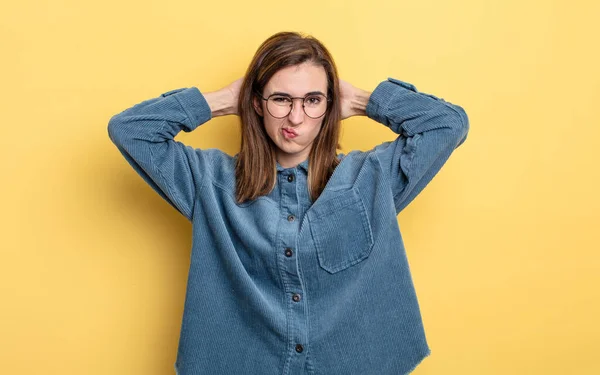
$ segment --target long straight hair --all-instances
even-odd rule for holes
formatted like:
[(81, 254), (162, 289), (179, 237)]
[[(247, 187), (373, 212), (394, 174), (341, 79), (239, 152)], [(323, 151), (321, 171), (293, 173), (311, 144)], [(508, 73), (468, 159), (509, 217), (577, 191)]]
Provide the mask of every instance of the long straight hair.
[(239, 94), (239, 112), (241, 120), (241, 147), (236, 163), (236, 199), (240, 203), (269, 194), (275, 186), (277, 173), (276, 166), (276, 146), (267, 134), (263, 121), (253, 106), (253, 102), (263, 90), (269, 81), (280, 69), (308, 62), (324, 67), (328, 83), (327, 96), (333, 99), (328, 106), (321, 128), (313, 143), (309, 154), (308, 187), (311, 200), (315, 201), (324, 189), (335, 168), (339, 163), (337, 156), (341, 117), (338, 72), (332, 57), (324, 45), (313, 36), (305, 36), (296, 32), (280, 32), (273, 35), (263, 42), (256, 52), (246, 72)]

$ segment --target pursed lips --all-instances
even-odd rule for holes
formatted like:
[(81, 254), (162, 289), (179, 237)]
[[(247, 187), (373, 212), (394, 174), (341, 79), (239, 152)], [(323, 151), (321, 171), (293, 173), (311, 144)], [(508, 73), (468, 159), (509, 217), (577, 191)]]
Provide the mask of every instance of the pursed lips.
[(289, 136), (294, 137), (298, 135), (294, 130), (290, 128), (284, 128), (286, 127), (282, 128), (282, 132), (285, 133), (283, 134)]

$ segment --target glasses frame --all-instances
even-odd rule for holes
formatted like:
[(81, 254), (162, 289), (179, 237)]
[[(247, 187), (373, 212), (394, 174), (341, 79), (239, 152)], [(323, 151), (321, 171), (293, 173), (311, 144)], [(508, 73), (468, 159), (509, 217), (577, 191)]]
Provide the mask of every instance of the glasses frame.
[[(257, 92), (255, 93), (263, 100), (267, 101), (267, 110), (272, 117), (279, 119), (287, 117), (292, 111), (294, 107), (294, 99), (302, 99), (302, 109), (306, 116), (312, 119), (317, 119), (323, 117), (327, 113), (327, 109), (329, 104), (332, 100), (332, 98), (322, 94), (309, 94), (303, 97), (292, 97), (287, 95), (277, 94), (271, 94), (265, 99), (261, 94)], [(306, 98), (312, 96), (316, 95), (325, 96), (327, 105), (325, 112), (321, 115), (317, 117), (313, 117), (308, 114), (305, 109), (305, 102)], [(274, 96), (283, 96), (288, 98), (292, 100), (289, 111), (285, 116), (279, 117), (275, 116), (269, 111), (268, 100)]]

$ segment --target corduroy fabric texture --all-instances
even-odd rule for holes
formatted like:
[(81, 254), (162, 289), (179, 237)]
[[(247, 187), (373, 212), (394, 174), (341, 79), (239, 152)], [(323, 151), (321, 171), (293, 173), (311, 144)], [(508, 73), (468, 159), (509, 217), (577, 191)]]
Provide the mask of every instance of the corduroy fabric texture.
[(193, 241), (183, 316), (175, 370), (180, 375), (218, 374), (311, 375), (396, 375), (410, 373), (430, 352), (398, 222), (397, 216), (433, 178), (454, 151), (467, 137), (469, 121), (463, 108), (430, 94), (421, 93), (410, 83), (389, 77), (375, 88), (367, 107), (368, 117), (388, 127), (398, 135), (394, 141), (385, 142), (368, 151), (356, 151), (339, 155), (341, 161), (320, 197), (314, 202), (310, 201), (307, 186), (307, 160), (293, 168), (277, 167), (277, 183), (271, 194), (243, 204), (235, 202), (235, 157), (216, 149), (197, 149), (173, 139), (181, 131), (190, 132), (211, 119), (211, 110), (197, 87), (172, 90), (128, 108), (109, 119), (108, 134), (125, 158), (147, 183), (192, 223)]

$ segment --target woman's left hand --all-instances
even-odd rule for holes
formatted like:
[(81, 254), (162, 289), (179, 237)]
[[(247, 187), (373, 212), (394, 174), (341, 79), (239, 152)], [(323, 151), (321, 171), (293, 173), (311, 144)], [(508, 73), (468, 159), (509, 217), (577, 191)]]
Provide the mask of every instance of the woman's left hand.
[(342, 120), (352, 116), (366, 115), (366, 109), (371, 93), (357, 88), (348, 82), (341, 79), (339, 79), (340, 90), (341, 110)]

